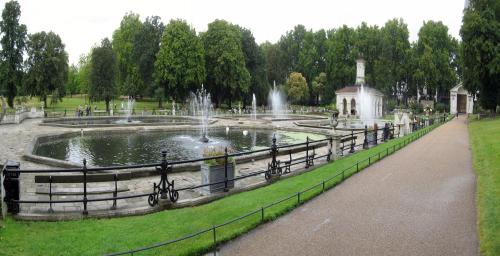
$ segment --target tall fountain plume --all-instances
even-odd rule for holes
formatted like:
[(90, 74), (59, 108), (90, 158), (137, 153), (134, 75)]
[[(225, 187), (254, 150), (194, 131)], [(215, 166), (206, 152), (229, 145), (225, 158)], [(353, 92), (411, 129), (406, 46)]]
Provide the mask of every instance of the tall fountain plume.
[(271, 107), (272, 113), (274, 118), (277, 118), (281, 116), (285, 115), (285, 111), (286, 105), (284, 96), (279, 90), (276, 86), (276, 84), (274, 80), (273, 87), (269, 92), (268, 98), (268, 102)]
[(358, 111), (360, 119), (364, 126), (365, 125), (373, 125), (375, 118), (376, 115), (375, 110), (375, 104), (373, 96), (369, 92), (370, 88), (366, 88), (362, 85), (361, 85), (357, 92), (358, 104)]
[(252, 119), (255, 120), (257, 119), (257, 107), (256, 98), (255, 94), (253, 94), (252, 99)]
[(191, 98), (190, 103), (193, 115), (198, 116), (200, 121), (200, 141), (204, 142), (208, 142), (209, 140), (207, 136), (208, 134), (208, 129), (212, 106), (210, 96), (206, 91), (202, 84), (202, 88), (195, 93), (191, 93)]
[(135, 100), (131, 97), (129, 96), (127, 103), (127, 107), (125, 111), (126, 117), (126, 121), (128, 122), (132, 122), (131, 117), (133, 110), (133, 106), (135, 102)]

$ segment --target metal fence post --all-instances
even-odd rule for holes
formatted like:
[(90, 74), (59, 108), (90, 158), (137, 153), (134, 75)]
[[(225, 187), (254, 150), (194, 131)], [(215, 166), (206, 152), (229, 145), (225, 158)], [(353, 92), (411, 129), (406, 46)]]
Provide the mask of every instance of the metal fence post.
[(19, 203), (13, 202), (13, 200), (20, 200), (20, 183), (19, 181), (20, 173), (16, 171), (20, 169), (20, 163), (12, 160), (7, 160), (3, 167), (0, 180), (3, 180), (0, 187), (3, 187), (2, 196), (4, 198), (0, 198), (2, 202), (2, 216), (5, 217), (6, 211), (13, 214), (16, 214), (20, 212)]
[(84, 215), (88, 215), (87, 206), (87, 165), (86, 167), (87, 162), (85, 158), (83, 160), (83, 174), (84, 192), (83, 202), (84, 208), (83, 213)]
[(167, 166), (168, 164), (166, 158), (167, 151), (166, 150), (162, 150), (161, 155), (162, 155), (161, 174), (161, 185), (162, 187), (160, 195), (161, 199), (165, 199), (168, 197), (167, 192)]
[(368, 147), (368, 142), (367, 135), (368, 131), (367, 129), (367, 125), (365, 125), (364, 132), (364, 138), (363, 145), (363, 149), (367, 149)]
[(327, 161), (328, 163), (331, 159), (331, 157), (333, 153), (333, 138), (331, 135), (329, 139), (330, 146), (329, 151), (327, 157)]
[(224, 165), (225, 169), (225, 175), (224, 188), (224, 192), (228, 192), (228, 150), (226, 146), (225, 149), (224, 157), (225, 163)]
[(261, 222), (265, 221), (264, 220), (264, 207), (261, 207)]
[(49, 206), (49, 213), (53, 213), (52, 202), (52, 184), (53, 180), (51, 174), (49, 177), (49, 203), (50, 201)]
[(309, 163), (309, 151), (308, 153), (309, 149), (309, 138), (307, 135), (306, 140), (306, 163), (305, 167), (306, 169), (309, 168), (310, 164)]

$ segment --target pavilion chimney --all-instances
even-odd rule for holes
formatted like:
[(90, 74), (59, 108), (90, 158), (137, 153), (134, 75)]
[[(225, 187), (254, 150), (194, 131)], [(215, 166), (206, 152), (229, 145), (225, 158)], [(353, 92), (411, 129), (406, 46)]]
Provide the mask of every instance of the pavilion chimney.
[(356, 73), (356, 80), (355, 84), (358, 85), (359, 85), (365, 84), (365, 60), (362, 58), (358, 58), (356, 61), (357, 72)]

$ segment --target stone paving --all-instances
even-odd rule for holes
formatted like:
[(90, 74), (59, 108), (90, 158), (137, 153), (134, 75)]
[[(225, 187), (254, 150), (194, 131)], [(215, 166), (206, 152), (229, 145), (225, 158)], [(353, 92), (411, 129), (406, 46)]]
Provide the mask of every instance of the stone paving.
[[(23, 160), (23, 156), (26, 152), (26, 148), (40, 135), (53, 134), (80, 131), (80, 128), (69, 128), (46, 126), (39, 126), (41, 119), (29, 119), (18, 125), (0, 125), (0, 132), (1, 143), (0, 152), (0, 162), (4, 163), (8, 159), (20, 161), (22, 169), (42, 169), (55, 168), (46, 165)], [(165, 207), (150, 207), (147, 202), (147, 197), (118, 200), (116, 209), (111, 209), (113, 201), (92, 202), (88, 204), (89, 216), (106, 216), (140, 214), (163, 209)], [(21, 213), (16, 217), (28, 219), (63, 219), (82, 218), (83, 203), (52, 204), (53, 213), (48, 213), (49, 205), (45, 203), (37, 204), (21, 204)], [(135, 178), (128, 181), (118, 181), (118, 196), (145, 193), (151, 193), (153, 189), (153, 183), (160, 181), (159, 175), (141, 178)], [(35, 184), (34, 179), (35, 174), (21, 174), (21, 200), (49, 200), (48, 191), (48, 184)], [(69, 200), (82, 199), (83, 188), (81, 184), (53, 184), (52, 190), (55, 194), (51, 200)], [(176, 188), (193, 186), (201, 184), (201, 177), (200, 172), (186, 172), (169, 173), (169, 178), (175, 180)], [(89, 199), (107, 197), (111, 197), (110, 188), (114, 188), (114, 182), (103, 182), (99, 183), (88, 183)], [(249, 173), (266, 170), (269, 159), (237, 164), (236, 176), (244, 175)], [(256, 176), (236, 181), (234, 190), (239, 191), (265, 185), (265, 179), (263, 175)], [(187, 205), (200, 203), (195, 199), (206, 200), (199, 189), (180, 191), (180, 199), (176, 205)], [(231, 119), (225, 120), (220, 119), (215, 125), (221, 127), (234, 125), (270, 128), (271, 124), (267, 122), (244, 121)], [(274, 125), (275, 129), (292, 128), (296, 130), (310, 132), (321, 132), (310, 128), (295, 127), (292, 121), (284, 121)], [(85, 128), (84, 132), (96, 130), (137, 129), (157, 129), (162, 127), (112, 127), (110, 128)], [(292, 167), (292, 173), (306, 171), (303, 164)], [(317, 155), (327, 154), (329, 148), (325, 146), (315, 150)], [(326, 162), (324, 158), (315, 161), (316, 165), (320, 165)], [(305, 152), (293, 154), (293, 158), (305, 156)], [(279, 160), (287, 160), (289, 156), (280, 156)], [(222, 192), (214, 198), (224, 196)]]
[(217, 255), (421, 255), (478, 255), (478, 240), (476, 222), (475, 193), (475, 175), (472, 169), (466, 119), (461, 117), (439, 127), (427, 135), (350, 178), (336, 187), (308, 202), (275, 221), (265, 224), (250, 232), (222, 246)]

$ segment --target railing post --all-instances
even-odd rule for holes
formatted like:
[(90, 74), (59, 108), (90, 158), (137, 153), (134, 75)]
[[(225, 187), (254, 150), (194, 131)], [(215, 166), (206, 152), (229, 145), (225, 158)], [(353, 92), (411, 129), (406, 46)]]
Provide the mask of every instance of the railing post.
[(322, 192), (326, 191), (325, 190), (325, 182), (323, 179), (322, 186)]
[(354, 153), (355, 151), (354, 147), (355, 145), (354, 130), (351, 130), (351, 142), (350, 149), (349, 153)]
[(306, 140), (306, 163), (305, 167), (306, 169), (309, 168), (310, 164), (309, 166), (309, 151), (308, 153), (309, 149), (309, 138), (307, 135)]
[(117, 179), (117, 175), (115, 172), (114, 177), (114, 181), (115, 189), (113, 193), (114, 200), (113, 201), (112, 209), (116, 209), (117, 205), (117, 201), (116, 199), (118, 191), (117, 190), (117, 183), (118, 177)]
[(367, 133), (368, 135), (367, 125), (365, 125), (364, 132), (364, 136), (363, 149), (368, 149), (368, 144)]
[(216, 228), (217, 227), (213, 226), (213, 237), (214, 251), (214, 255), (216, 255)]
[(271, 149), (270, 152), (272, 159), (271, 158), (271, 163), (268, 163), (268, 168), (266, 172), (265, 171), (265, 176), (266, 180), (272, 180), (272, 178), (276, 175), (281, 175), (282, 169), (281, 171), (280, 161), (277, 161), (277, 157), (278, 149), (276, 142), (276, 138), (275, 133), (273, 136)]
[(328, 163), (331, 159), (331, 158), (333, 151), (333, 138), (331, 135), (329, 139), (330, 146), (329, 151), (327, 157), (327, 161)]
[(264, 207), (261, 207), (261, 222), (265, 221), (264, 220)]
[(297, 193), (297, 203), (300, 204), (300, 193), (301, 195), (300, 191), (298, 192)]
[(83, 174), (84, 192), (83, 202), (84, 208), (83, 213), (84, 215), (88, 215), (87, 206), (87, 165), (86, 167), (87, 162), (85, 158), (83, 160)]
[(5, 216), (5, 210), (10, 213), (15, 214), (19, 213), (20, 210), (19, 203), (12, 201), (20, 199), (20, 182), (19, 180), (20, 174), (18, 171), (20, 168), (20, 163), (12, 160), (7, 160), (4, 165), (1, 176), (2, 181), (3, 180), (2, 184), (4, 189), (2, 196), (2, 203), (7, 203), (2, 208), (2, 215)]
[(377, 145), (378, 143), (378, 127), (379, 126), (375, 127), (374, 132), (374, 139), (375, 137), (374, 141), (374, 144)]
[(168, 164), (166, 158), (167, 151), (166, 150), (162, 150), (161, 154), (162, 158), (161, 171), (161, 190), (160, 195), (161, 199), (166, 199), (168, 198), (167, 191), (167, 170)]
[(224, 192), (228, 192), (229, 191), (228, 188), (228, 150), (226, 146), (225, 149), (224, 157), (225, 163), (224, 165), (225, 169), (225, 175), (224, 188)]
[(49, 213), (53, 213), (54, 212), (52, 206), (52, 185), (53, 179), (52, 181), (52, 177), (50, 174), (49, 179), (49, 203), (50, 201), (49, 206)]

